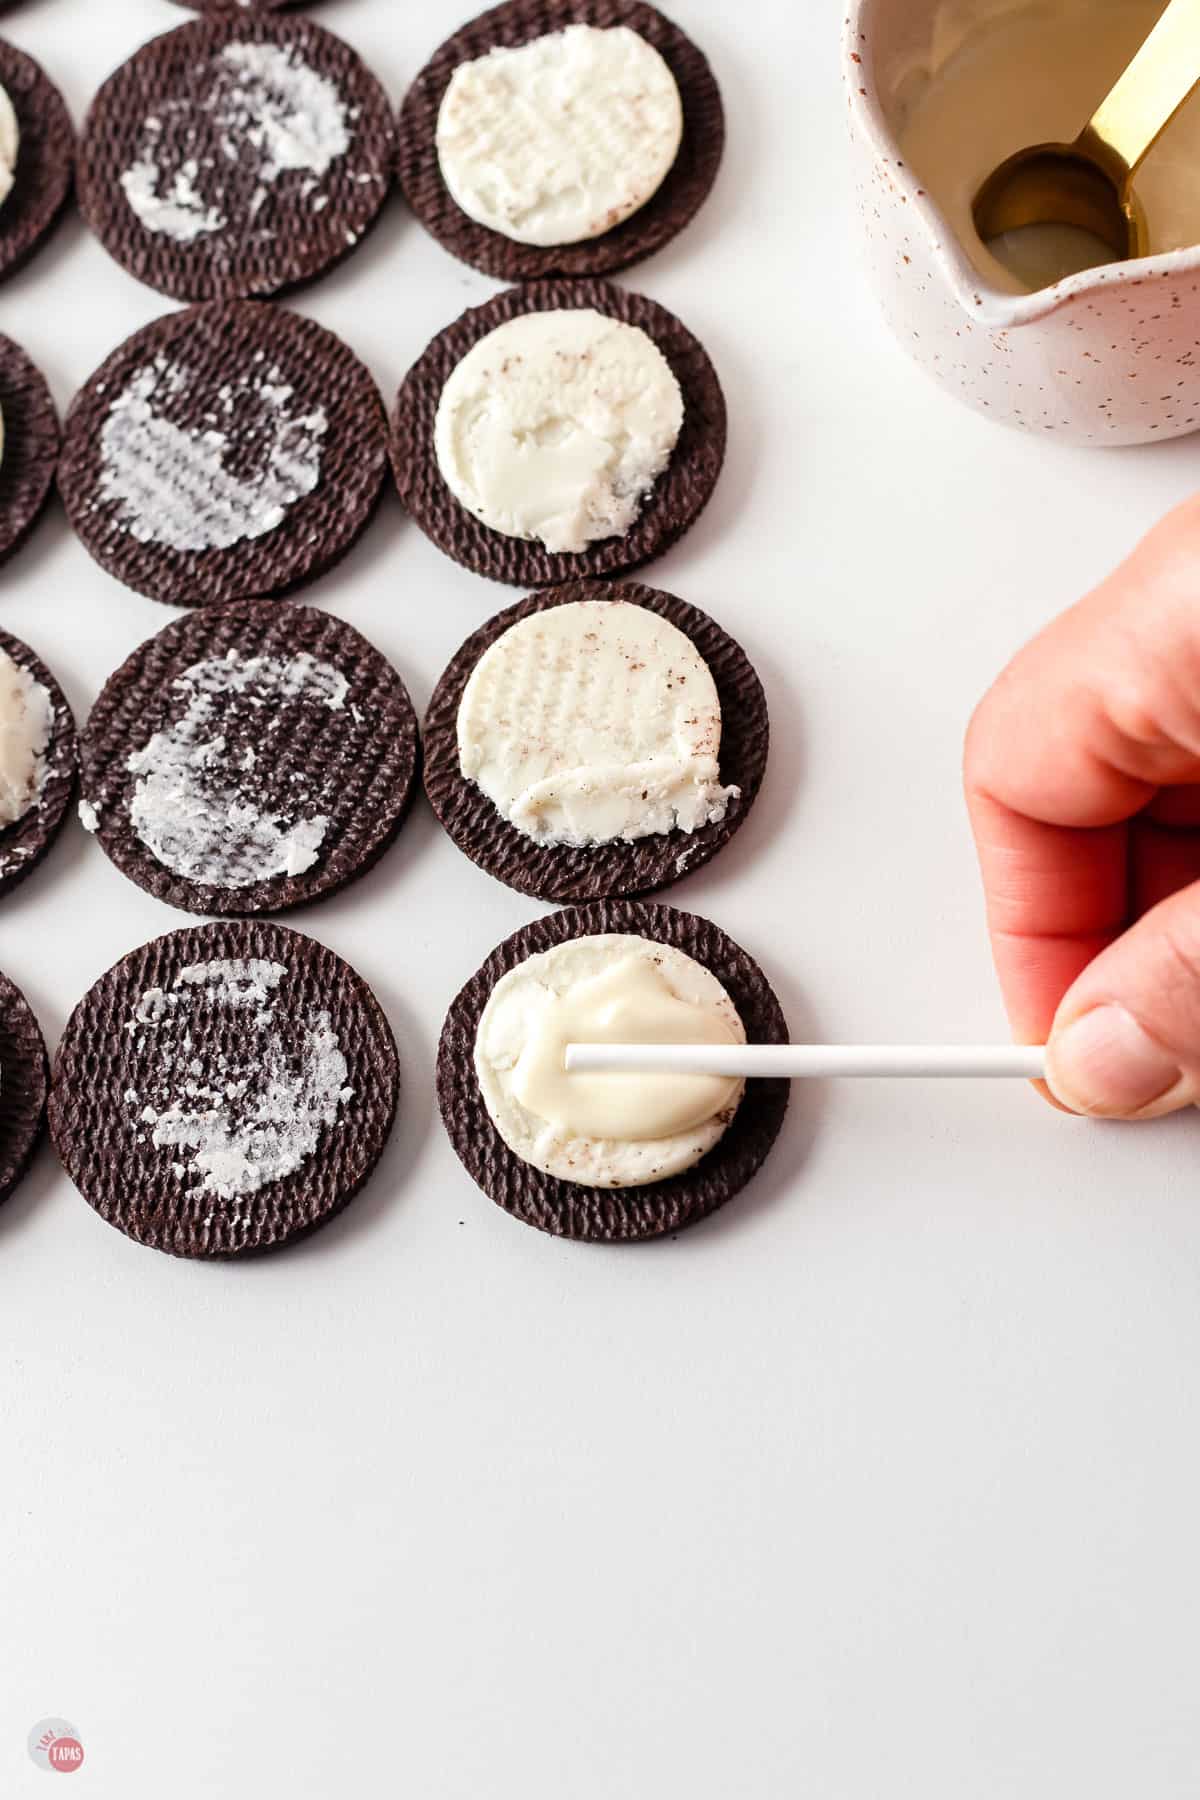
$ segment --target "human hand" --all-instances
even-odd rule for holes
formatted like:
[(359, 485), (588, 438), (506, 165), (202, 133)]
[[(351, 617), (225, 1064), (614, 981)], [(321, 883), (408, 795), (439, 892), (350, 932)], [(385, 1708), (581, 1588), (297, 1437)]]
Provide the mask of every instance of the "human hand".
[(965, 786), (984, 882), (994, 958), (1014, 1033), (1024, 1043), (1048, 1041), (1049, 1095), (1068, 1110), (1107, 1117), (1150, 1118), (1200, 1101), (1200, 502), (1197, 498), (1167, 517), (1103, 585), (1053, 623), (1019, 653), (979, 705), (966, 737)]

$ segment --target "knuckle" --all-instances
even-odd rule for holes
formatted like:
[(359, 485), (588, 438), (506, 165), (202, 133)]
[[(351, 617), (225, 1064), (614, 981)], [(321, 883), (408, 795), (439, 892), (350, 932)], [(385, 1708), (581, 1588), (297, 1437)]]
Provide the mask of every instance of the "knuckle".
[(969, 719), (964, 737), (963, 756), (963, 780), (968, 793), (985, 792), (989, 784), (989, 772), (993, 764), (995, 735), (993, 727), (994, 723), (996, 687), (992, 686), (976, 705)]

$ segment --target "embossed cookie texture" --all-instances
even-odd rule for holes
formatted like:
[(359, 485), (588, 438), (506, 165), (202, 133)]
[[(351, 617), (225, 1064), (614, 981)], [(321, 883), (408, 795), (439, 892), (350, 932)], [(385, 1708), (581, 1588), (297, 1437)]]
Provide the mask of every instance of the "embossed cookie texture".
[(52, 493), (61, 440), (60, 428), (56, 408), (45, 378), (25, 352), (10, 339), (0, 334), (0, 563), (4, 562), (21, 547), (41, 516)]
[(195, 300), (271, 295), (315, 277), (352, 252), (378, 218), (393, 176), (395, 123), (382, 86), (347, 44), (312, 21), (240, 9), (220, 11), (151, 40), (104, 82), (89, 111), (80, 148), (79, 193), (84, 216), (111, 255), (136, 277), (178, 299)]
[(74, 182), (76, 139), (67, 106), (58, 89), (35, 60), (0, 38), (0, 281), (24, 265), (48, 236), (67, 206)]
[(330, 1220), (360, 1191), (379, 1161), (396, 1117), (400, 1076), (393, 1037), (379, 1004), (359, 974), (326, 947), (280, 926), (259, 921), (226, 921), (168, 934), (125, 956), (94, 985), (70, 1016), (55, 1062), (49, 1108), (52, 1139), (70, 1177), (99, 1215), (141, 1244), (185, 1257), (236, 1256), (283, 1246)]
[(73, 528), (98, 562), (126, 585), (161, 601), (188, 606), (287, 593), (325, 572), (349, 550), (371, 518), (387, 473), (387, 427), (381, 399), (369, 372), (349, 348), (325, 328), (282, 308), (246, 301), (195, 307), (157, 320), (125, 341), (91, 377), (68, 410), (58, 479)]
[(194, 613), (147, 641), (107, 680), (82, 737), (82, 818), (111, 859), (131, 880), (170, 904), (204, 914), (250, 914), (277, 911), (326, 898), (366, 872), (382, 857), (400, 829), (415, 785), (419, 758), (417, 721), (406, 687), (386, 659), (350, 625), (311, 607), (243, 603)]
[(45, 1121), (49, 1074), (45, 1044), (38, 1022), (23, 994), (7, 976), (0, 973), (0, 1202), (7, 1199), (27, 1171), (42, 1135)]
[(763, 780), (769, 745), (768, 709), (760, 681), (741, 647), (706, 614), (673, 595), (632, 583), (581, 582), (535, 594), (503, 611), (466, 639), (434, 689), (424, 724), (424, 786), (436, 814), (457, 846), (486, 872), (523, 893), (563, 903), (650, 893), (703, 866), (729, 842), (749, 814)]
[(399, 116), (400, 180), (415, 215), (449, 252), (488, 274), (507, 281), (609, 275), (657, 252), (688, 225), (712, 189), (721, 161), (726, 130), (720, 92), (705, 55), (678, 26), (641, 0), (508, 0), (465, 25), (440, 46), (409, 90)]

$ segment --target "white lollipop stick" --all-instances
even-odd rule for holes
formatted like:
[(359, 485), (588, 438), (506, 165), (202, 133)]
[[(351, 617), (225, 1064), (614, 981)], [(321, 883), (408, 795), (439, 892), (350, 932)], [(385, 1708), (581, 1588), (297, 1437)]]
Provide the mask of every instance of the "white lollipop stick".
[(828, 1078), (832, 1077), (985, 1078), (1044, 1079), (1046, 1051), (1044, 1046), (872, 1045), (628, 1045), (606, 1044), (569, 1044), (566, 1049), (567, 1072), (665, 1073), (734, 1077)]

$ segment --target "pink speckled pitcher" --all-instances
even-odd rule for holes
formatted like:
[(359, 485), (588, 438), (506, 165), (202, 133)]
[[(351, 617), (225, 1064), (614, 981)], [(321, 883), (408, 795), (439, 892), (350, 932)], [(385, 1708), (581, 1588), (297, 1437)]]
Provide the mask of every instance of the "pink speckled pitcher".
[(842, 49), (850, 108), (856, 187), (873, 277), (887, 318), (904, 348), (946, 389), (991, 419), (1077, 444), (1125, 445), (1181, 435), (1200, 427), (1200, 247), (1088, 270), (1031, 295), (1013, 295), (989, 287), (963, 251), (937, 207), (905, 167), (896, 141), (897, 93), (902, 74), (929, 39), (942, 0), (851, 0)]

